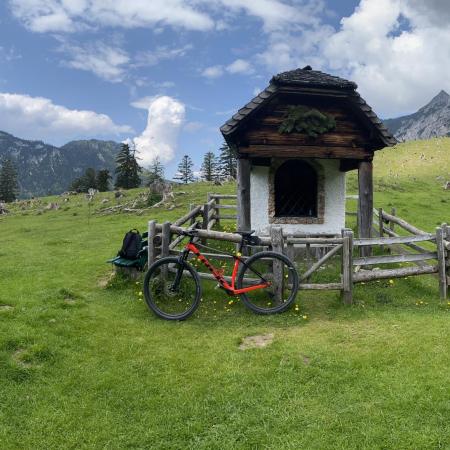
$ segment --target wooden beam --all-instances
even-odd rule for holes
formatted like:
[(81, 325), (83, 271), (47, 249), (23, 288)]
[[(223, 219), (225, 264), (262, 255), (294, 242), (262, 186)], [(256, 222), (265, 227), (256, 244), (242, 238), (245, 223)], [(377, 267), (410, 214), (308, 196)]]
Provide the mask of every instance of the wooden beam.
[[(371, 238), (372, 219), (373, 209), (373, 165), (371, 161), (360, 161), (358, 168), (359, 202), (358, 214), (358, 232), (359, 238)], [(370, 256), (372, 251), (371, 246), (366, 247), (360, 247), (360, 256)]]
[(237, 195), (238, 229), (240, 231), (244, 231), (249, 230), (251, 226), (250, 207), (250, 160), (246, 158), (239, 158), (237, 165)]
[(249, 156), (270, 157), (312, 157), (324, 159), (348, 159), (365, 160), (373, 158), (373, 152), (359, 147), (326, 146), (304, 145), (249, 145), (247, 146), (240, 146), (239, 152), (248, 154)]

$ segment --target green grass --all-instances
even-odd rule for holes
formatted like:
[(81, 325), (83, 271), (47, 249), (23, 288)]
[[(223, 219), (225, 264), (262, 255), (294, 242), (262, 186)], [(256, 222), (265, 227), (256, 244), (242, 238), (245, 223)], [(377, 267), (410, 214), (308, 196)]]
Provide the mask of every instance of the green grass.
[[(263, 318), (247, 311), (239, 301), (233, 302), (211, 283), (205, 283), (202, 304), (194, 316), (182, 323), (163, 322), (150, 313), (139, 295), (141, 285), (116, 279), (108, 283), (112, 269), (104, 261), (116, 253), (125, 232), (134, 227), (144, 230), (147, 219), (174, 220), (185, 212), (189, 203), (203, 202), (208, 191), (234, 192), (231, 184), (219, 188), (203, 183), (176, 189), (187, 193), (175, 196), (178, 207), (170, 212), (160, 208), (143, 216), (90, 214), (84, 197), (73, 197), (61, 210), (40, 212), (40, 207), (23, 210), (16, 204), (12, 215), (0, 218), (0, 361), (0, 445), (1, 449), (96, 448), (209, 449), (450, 448), (450, 417), (449, 386), (450, 344), (447, 333), (450, 316), (450, 306), (439, 301), (436, 277), (429, 276), (357, 285), (354, 306), (343, 306), (336, 292), (300, 292), (297, 301), (300, 310)], [(387, 209), (395, 205), (400, 216), (429, 231), (442, 222), (449, 221), (450, 192), (442, 190), (441, 176), (449, 178), (450, 139), (441, 139), (384, 150), (375, 159), (376, 204)], [(273, 332), (275, 341), (266, 348), (241, 351), (238, 346), (244, 336)], [(412, 153), (422, 152), (434, 160), (432, 165), (417, 159)], [(100, 194), (91, 210), (99, 209), (102, 197), (112, 198), (112, 194)], [(355, 191), (355, 175), (349, 178), (349, 191)], [(411, 169), (401, 167), (404, 158), (411, 158)]]

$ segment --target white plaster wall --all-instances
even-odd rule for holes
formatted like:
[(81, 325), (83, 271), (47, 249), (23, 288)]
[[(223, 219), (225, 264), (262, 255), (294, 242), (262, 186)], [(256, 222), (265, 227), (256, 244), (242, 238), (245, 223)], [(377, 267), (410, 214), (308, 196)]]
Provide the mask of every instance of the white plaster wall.
[[(284, 231), (288, 233), (295, 232), (321, 234), (341, 234), (341, 229), (345, 227), (345, 173), (339, 170), (339, 160), (324, 160), (316, 159), (315, 162), (323, 167), (324, 171), (325, 201), (324, 224), (276, 224), (282, 227)], [(251, 217), (251, 228), (261, 235), (268, 234), (269, 226), (269, 167), (253, 166), (251, 170), (250, 183)]]

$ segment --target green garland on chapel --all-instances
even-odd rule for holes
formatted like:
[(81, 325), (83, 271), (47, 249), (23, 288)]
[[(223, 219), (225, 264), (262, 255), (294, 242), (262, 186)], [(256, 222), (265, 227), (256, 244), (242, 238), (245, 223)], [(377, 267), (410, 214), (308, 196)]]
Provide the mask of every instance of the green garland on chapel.
[(278, 132), (281, 134), (289, 134), (294, 132), (305, 133), (312, 138), (316, 138), (320, 135), (332, 130), (337, 126), (334, 118), (313, 108), (308, 108), (304, 106), (289, 106), (283, 121), (279, 127)]

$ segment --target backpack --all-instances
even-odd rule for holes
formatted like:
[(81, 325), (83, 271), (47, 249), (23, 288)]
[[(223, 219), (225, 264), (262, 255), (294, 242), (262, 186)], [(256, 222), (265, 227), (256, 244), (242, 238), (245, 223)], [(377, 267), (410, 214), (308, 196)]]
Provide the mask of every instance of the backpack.
[(142, 247), (142, 239), (140, 234), (137, 229), (133, 229), (125, 234), (121, 250), (118, 252), (118, 256), (126, 259), (133, 260), (138, 259), (138, 254)]

